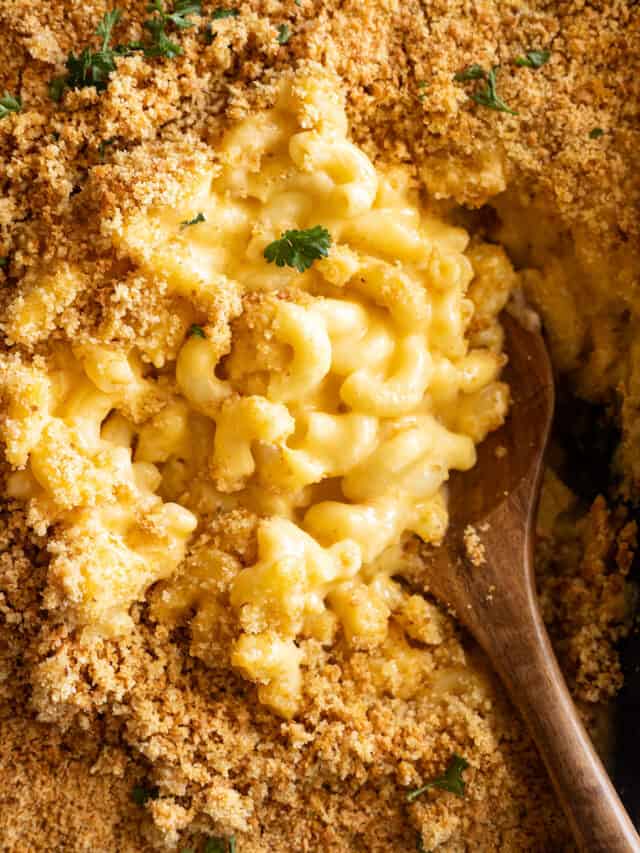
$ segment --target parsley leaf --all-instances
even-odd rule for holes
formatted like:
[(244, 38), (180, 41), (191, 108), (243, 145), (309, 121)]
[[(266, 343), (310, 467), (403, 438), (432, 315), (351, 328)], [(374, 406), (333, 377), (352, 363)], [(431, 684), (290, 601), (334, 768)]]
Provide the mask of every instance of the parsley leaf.
[(495, 65), (486, 76), (486, 87), (475, 91), (470, 97), (478, 104), (493, 110), (508, 113), (512, 115), (518, 115), (517, 111), (511, 109), (497, 93), (497, 73), (500, 67)]
[(236, 853), (236, 845), (235, 836), (231, 836), (228, 841), (223, 838), (209, 838), (206, 844), (203, 853)]
[(408, 793), (406, 797), (407, 802), (412, 802), (423, 793), (429, 789), (436, 788), (448, 791), (462, 797), (465, 792), (465, 783), (461, 773), (469, 766), (468, 761), (454, 753), (443, 775), (435, 778), (421, 787)]
[[(190, 14), (202, 15), (201, 0), (175, 0), (172, 12), (165, 12), (164, 0), (154, 0), (147, 5), (147, 11), (154, 13), (154, 16), (145, 21), (143, 25), (150, 35), (151, 39), (151, 45), (142, 45), (145, 55), (149, 57), (156, 57), (160, 56), (171, 59), (183, 54), (183, 50), (181, 46), (169, 38), (165, 28), (170, 24), (179, 30), (187, 29), (195, 25), (187, 19)], [(139, 49), (141, 45), (131, 45), (130, 49)]]
[(592, 139), (597, 139), (603, 136), (605, 132), (602, 128), (596, 127), (589, 132), (589, 138)]
[(457, 82), (466, 82), (472, 80), (484, 79), (485, 75), (484, 69), (479, 64), (475, 63), (470, 65), (462, 71), (455, 74), (453, 79)]
[(515, 64), (520, 67), (526, 67), (534, 69), (537, 69), (543, 66), (550, 59), (550, 51), (546, 50), (530, 50), (524, 56), (516, 57)]
[(291, 32), (287, 24), (282, 24), (278, 26), (277, 42), (282, 45), (287, 43), (291, 36)]
[(288, 230), (283, 233), (281, 238), (269, 244), (264, 251), (264, 256), (268, 263), (275, 262), (278, 267), (288, 266), (296, 268), (301, 273), (311, 267), (313, 261), (327, 256), (331, 240), (328, 230), (322, 226), (318, 225), (306, 230)]
[(188, 332), (188, 337), (198, 337), (203, 339), (207, 338), (204, 330), (201, 326), (196, 324), (192, 324)]
[(59, 102), (67, 86), (65, 77), (58, 77), (53, 79), (49, 82), (48, 89), (51, 100)]
[(107, 88), (110, 74), (116, 70), (115, 56), (128, 56), (135, 51), (142, 51), (148, 57), (160, 56), (173, 58), (183, 53), (182, 47), (170, 39), (165, 29), (170, 25), (179, 31), (195, 26), (189, 19), (189, 15), (201, 15), (201, 0), (175, 0), (172, 11), (165, 11), (164, 0), (153, 0), (147, 6), (147, 11), (154, 14), (142, 24), (151, 37), (149, 43), (133, 42), (113, 47), (109, 46), (114, 28), (121, 18), (121, 10), (115, 9), (105, 14), (95, 32), (102, 40), (101, 48), (97, 51), (85, 47), (77, 57), (74, 52), (70, 52), (65, 64), (67, 71), (66, 75), (52, 80), (49, 85), (49, 95), (55, 101), (59, 101), (67, 88), (75, 89), (92, 86), (99, 92)]
[(21, 99), (17, 96), (13, 96), (5, 90), (4, 96), (0, 100), (0, 120), (11, 113), (16, 113), (20, 111), (22, 107)]
[(150, 800), (158, 799), (159, 792), (157, 787), (150, 788), (146, 788), (143, 786), (133, 786), (131, 793), (131, 799), (139, 806), (143, 806)]
[(462, 71), (454, 75), (455, 82), (465, 82), (471, 80), (483, 80), (487, 83), (484, 88), (478, 88), (472, 93), (471, 98), (478, 104), (497, 111), (506, 112), (514, 115), (518, 115), (517, 111), (511, 109), (497, 93), (497, 74), (500, 66), (493, 66), (491, 70), (487, 73), (479, 64), (472, 64)]
[(178, 29), (187, 29), (194, 26), (193, 22), (187, 19), (189, 15), (202, 15), (201, 0), (176, 0), (174, 7), (173, 12), (165, 16), (166, 21), (170, 22)]
[(227, 9), (222, 7), (218, 7), (212, 14), (212, 20), (218, 20), (233, 17), (238, 17), (240, 13), (237, 8), (233, 8)]
[(200, 211), (193, 219), (180, 222), (180, 228), (183, 229), (190, 226), (206, 221), (205, 215)]
[(122, 12), (118, 9), (114, 9), (110, 12), (106, 12), (96, 30), (96, 35), (102, 38), (102, 52), (107, 51), (109, 43), (111, 39), (112, 31), (114, 27), (120, 20), (122, 16)]
[(76, 55), (73, 51), (69, 53), (65, 65), (67, 71), (66, 75), (53, 79), (49, 85), (49, 93), (52, 100), (59, 101), (67, 88), (76, 89), (94, 86), (98, 92), (107, 88), (109, 77), (116, 68), (114, 57), (117, 52), (109, 47), (113, 29), (120, 20), (122, 14), (120, 10), (114, 9), (104, 15), (96, 30), (96, 34), (103, 40), (100, 50), (94, 51), (90, 48), (84, 48), (80, 54)]
[(112, 146), (118, 137), (112, 137), (107, 139), (103, 139), (99, 144), (98, 151), (101, 161), (104, 161), (106, 151), (107, 147)]
[(163, 57), (171, 59), (183, 54), (183, 50), (181, 46), (172, 40), (166, 35), (164, 23), (159, 19), (151, 19), (144, 22), (144, 26), (149, 32), (151, 36), (151, 44), (144, 47), (145, 55), (149, 57)]
[(2, 257), (0, 257), (0, 268), (7, 266), (8, 262), (8, 257), (6, 256)]

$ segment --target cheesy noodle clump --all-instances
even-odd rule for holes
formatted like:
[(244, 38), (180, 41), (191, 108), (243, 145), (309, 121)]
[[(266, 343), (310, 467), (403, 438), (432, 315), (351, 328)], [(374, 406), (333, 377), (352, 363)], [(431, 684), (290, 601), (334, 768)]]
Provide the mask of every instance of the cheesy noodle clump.
[[(77, 629), (112, 636), (129, 630), (131, 604), (143, 600), (152, 585), (163, 582), (153, 604), (153, 618), (170, 620), (192, 611), (192, 630), (206, 636), (225, 606), (236, 613), (238, 631), (230, 640), (232, 666), (259, 686), (259, 700), (284, 717), (293, 717), (301, 701), (304, 636), (330, 646), (339, 630), (353, 647), (371, 648), (386, 640), (389, 618), (408, 598), (394, 577), (394, 550), (409, 533), (436, 544), (447, 528), (446, 482), (450, 471), (472, 468), (477, 444), (504, 421), (510, 394), (498, 377), (505, 360), (498, 318), (516, 278), (501, 248), (478, 243), (469, 248), (469, 235), (426, 208), (405, 170), (379, 170), (349, 139), (344, 105), (332, 84), (320, 77), (301, 76), (282, 86), (274, 109), (249, 116), (227, 131), (207, 168), (184, 169), (177, 204), (148, 205), (108, 225), (118, 256), (127, 259), (150, 292), (162, 287), (175, 307), (172, 331), (141, 348), (98, 335), (55, 343), (45, 353), (4, 355), (0, 373), (7, 412), (1, 429), (10, 466), (9, 492), (28, 503), (32, 525), (50, 536), (49, 606), (59, 608)], [(13, 343), (46, 338), (57, 316), (83, 288), (83, 271), (71, 261), (32, 278), (9, 307), (7, 333)], [(240, 508), (257, 518), (257, 552), (248, 565), (223, 550), (198, 548), (198, 531), (208, 517)], [(267, 262), (265, 249), (289, 230), (303, 231), (319, 226), (331, 235), (328, 253), (303, 270)]]

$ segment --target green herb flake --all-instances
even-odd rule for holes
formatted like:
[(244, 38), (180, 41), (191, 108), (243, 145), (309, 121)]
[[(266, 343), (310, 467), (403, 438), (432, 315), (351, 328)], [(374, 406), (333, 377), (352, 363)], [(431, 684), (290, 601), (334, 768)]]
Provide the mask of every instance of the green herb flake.
[(533, 69), (538, 69), (548, 62), (551, 54), (549, 50), (532, 50), (515, 59), (515, 64), (520, 67), (527, 67)]
[(454, 75), (455, 82), (466, 82), (472, 80), (484, 80), (486, 85), (482, 88), (478, 88), (471, 94), (471, 99), (478, 104), (493, 110), (508, 113), (512, 115), (518, 115), (517, 111), (511, 109), (497, 93), (497, 75), (500, 66), (495, 66), (488, 72), (477, 64), (472, 64), (462, 71)]
[(291, 32), (289, 26), (286, 24), (281, 24), (278, 28), (277, 36), (277, 40), (279, 44), (283, 45), (287, 43), (291, 37)]
[(151, 43), (142, 47), (146, 57), (161, 57), (169, 59), (173, 59), (183, 54), (183, 50), (181, 46), (168, 37), (165, 30), (166, 23), (162, 18), (156, 17), (145, 21), (143, 25), (150, 35), (151, 39)]
[(135, 42), (109, 47), (113, 30), (122, 17), (121, 11), (117, 9), (105, 13), (95, 32), (103, 41), (99, 50), (95, 51), (87, 47), (78, 56), (73, 52), (69, 53), (65, 64), (67, 72), (64, 76), (52, 79), (49, 84), (49, 94), (53, 101), (59, 101), (67, 89), (76, 89), (93, 86), (98, 92), (106, 89), (112, 72), (116, 71), (115, 56), (128, 56), (137, 51), (141, 51), (148, 57), (175, 58), (183, 53), (182, 47), (170, 39), (167, 33), (168, 26), (182, 31), (195, 25), (189, 18), (193, 15), (201, 15), (201, 0), (175, 0), (171, 11), (165, 10), (164, 0), (152, 0), (145, 9), (153, 15), (142, 24), (150, 36), (148, 42)]
[(66, 89), (78, 89), (88, 87), (95, 87), (97, 91), (102, 91), (107, 88), (110, 74), (116, 70), (115, 57), (116, 53), (109, 45), (114, 27), (120, 21), (122, 14), (118, 8), (104, 14), (95, 32), (103, 40), (100, 49), (94, 52), (91, 48), (84, 48), (80, 54), (76, 55), (73, 51), (69, 53), (65, 65), (67, 71), (66, 75), (51, 80), (49, 84), (49, 93), (52, 100), (59, 101)]
[(205, 215), (200, 211), (193, 219), (180, 222), (180, 228), (183, 229), (189, 226), (192, 226), (206, 221)]
[(465, 759), (454, 753), (443, 775), (432, 780), (419, 788), (409, 792), (406, 797), (407, 802), (411, 803), (427, 790), (435, 788), (447, 791), (461, 797), (465, 795), (465, 783), (461, 773), (470, 765)]
[(64, 92), (67, 87), (66, 77), (58, 77), (51, 80), (48, 85), (49, 98), (55, 102), (60, 101)]
[(236, 842), (235, 836), (232, 835), (229, 839), (229, 853), (237, 853)]
[(226, 840), (223, 838), (211, 838), (207, 840), (203, 853), (228, 853), (228, 848)]
[(132, 800), (139, 806), (143, 807), (149, 800), (157, 799), (159, 793), (157, 788), (146, 788), (143, 786), (136, 786), (132, 788), (131, 795)]
[(100, 142), (98, 149), (99, 156), (102, 162), (104, 161), (107, 147), (108, 147), (114, 144), (117, 138), (118, 137), (110, 137), (112, 138), (105, 139)]
[(196, 324), (192, 324), (188, 332), (188, 337), (196, 337), (204, 339), (207, 337), (204, 330), (201, 326)]
[(465, 82), (473, 80), (485, 79), (486, 73), (480, 64), (475, 63), (470, 65), (462, 71), (455, 74), (453, 78), (455, 82)]
[(596, 139), (600, 138), (604, 135), (605, 131), (599, 127), (594, 127), (589, 133), (589, 139)]
[(201, 0), (175, 0), (172, 11), (165, 11), (164, 0), (154, 0), (147, 5), (147, 11), (154, 15), (142, 24), (150, 35), (150, 44), (132, 44), (127, 47), (131, 50), (142, 49), (147, 57), (161, 57), (172, 59), (183, 54), (182, 47), (170, 39), (166, 31), (168, 26), (172, 26), (178, 30), (183, 30), (193, 27), (194, 23), (188, 17), (192, 15), (202, 16)]
[(193, 27), (194, 23), (187, 18), (191, 15), (202, 16), (201, 0), (176, 0), (172, 13), (168, 13), (164, 16), (166, 21), (171, 23), (178, 29), (187, 29)]
[(296, 6), (301, 7), (302, 5), (302, 0), (294, 0)]
[(4, 257), (0, 257), (0, 268), (3, 268), (7, 266), (9, 258), (5, 256)]
[(237, 8), (228, 8), (218, 7), (212, 14), (212, 20), (218, 20), (235, 17), (237, 17), (241, 14)]
[(331, 238), (327, 229), (322, 226), (318, 225), (306, 230), (286, 230), (279, 239), (269, 244), (264, 251), (264, 256), (268, 263), (275, 262), (278, 267), (290, 266), (302, 273), (311, 267), (313, 261), (327, 256), (331, 242)]
[(0, 98), (0, 119), (4, 118), (11, 113), (18, 113), (22, 108), (22, 104), (21, 99), (17, 96), (13, 96), (9, 93), (5, 91), (4, 96)]
[(495, 65), (485, 77), (486, 83), (485, 88), (476, 90), (471, 97), (477, 104), (496, 111), (508, 113), (512, 115), (518, 115), (517, 111), (511, 109), (497, 93), (497, 73), (500, 67)]

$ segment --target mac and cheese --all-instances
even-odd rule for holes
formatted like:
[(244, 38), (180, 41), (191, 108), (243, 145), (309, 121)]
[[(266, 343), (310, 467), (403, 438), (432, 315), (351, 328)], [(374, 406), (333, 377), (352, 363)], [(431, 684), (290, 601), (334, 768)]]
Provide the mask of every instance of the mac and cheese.
[[(447, 527), (446, 482), (452, 469), (465, 471), (475, 464), (475, 445), (504, 420), (510, 394), (499, 378), (504, 361), (498, 317), (517, 278), (498, 247), (469, 244), (468, 235), (425, 209), (407, 172), (379, 170), (347, 137), (347, 121), (339, 95), (322, 78), (302, 77), (283, 88), (273, 110), (250, 117), (228, 131), (219, 148), (219, 161), (185, 175), (179, 204), (150, 206), (122, 222), (107, 223), (120, 253), (153, 290), (162, 287), (175, 303), (180, 345), (146, 352), (109, 339), (61, 343), (47, 356), (6, 355), (1, 365), (6, 414), (2, 432), (11, 466), (10, 494), (30, 503), (30, 517), (43, 531), (54, 525), (48, 606), (60, 608), (80, 628), (110, 634), (128, 630), (130, 606), (161, 580), (151, 608), (154, 618), (174, 623), (193, 614), (192, 631), (202, 638), (228, 603), (238, 616), (230, 661), (259, 687), (260, 700), (285, 717), (293, 716), (301, 701), (303, 653), (296, 640), (305, 636), (330, 645), (339, 629), (354, 647), (369, 648), (386, 642), (391, 614), (414, 636), (422, 607), (396, 582), (390, 552), (408, 533), (437, 544)], [(82, 271), (68, 263), (39, 278), (10, 306), (7, 335), (20, 345), (29, 326), (46, 332), (54, 324), (50, 306), (70, 301), (82, 287)], [(240, 508), (256, 516), (258, 556), (249, 563), (198, 547), (197, 532), (208, 517)], [(287, 229), (307, 229), (321, 223), (333, 238), (329, 255), (304, 272), (267, 263), (263, 251)]]

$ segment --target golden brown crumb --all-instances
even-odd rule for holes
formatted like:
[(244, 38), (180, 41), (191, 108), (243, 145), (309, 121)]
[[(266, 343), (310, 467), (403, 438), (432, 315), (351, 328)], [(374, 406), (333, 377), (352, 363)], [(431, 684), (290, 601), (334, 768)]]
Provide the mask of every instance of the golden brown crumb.
[[(151, 202), (172, 203), (185, 162), (195, 172), (208, 166), (225, 124), (271, 102), (277, 77), (300, 63), (316, 62), (336, 73), (345, 89), (354, 138), (376, 159), (411, 164), (417, 177), (441, 205), (459, 202), (475, 209), (508, 188), (502, 201), (542, 220), (537, 240), (545, 249), (549, 232), (573, 244), (574, 287), (583, 287), (582, 271), (605, 246), (612, 259), (639, 255), (639, 6), (618, 0), (600, 4), (443, 0), (358, 0), (242, 1), (239, 16), (211, 23), (216, 36), (208, 45), (204, 29), (216, 4), (203, 3), (207, 17), (178, 37), (186, 52), (175, 60), (123, 57), (105, 93), (89, 88), (67, 93), (59, 105), (48, 99), (47, 83), (64, 72), (66, 54), (89, 44), (107, 2), (4, 0), (0, 6), (1, 89), (22, 96), (24, 111), (0, 120), (3, 196), (0, 202), (1, 309), (3, 327), (20, 357), (62, 340), (135, 342), (151, 362), (159, 345), (176, 348), (188, 321), (179, 299), (168, 297), (162, 280), (151, 293), (128, 258), (114, 255), (112, 244), (123, 215)], [(555, 853), (573, 848), (531, 741), (480, 654), (441, 611), (421, 596), (419, 578), (401, 618), (421, 673), (430, 673), (443, 701), (411, 694), (412, 672), (397, 672), (393, 630), (370, 666), (369, 652), (329, 651), (309, 641), (306, 707), (298, 720), (282, 722), (256, 703), (254, 688), (229, 669), (220, 638), (192, 637), (178, 618), (171, 630), (151, 618), (157, 599), (133, 612), (134, 628), (123, 640), (82, 639), (42, 610), (49, 554), (15, 506), (4, 507), (0, 535), (0, 846), (6, 850), (125, 851), (144, 853), (165, 843), (193, 846), (206, 834), (236, 834), (239, 853), (279, 853), (299, 851), (414, 851), (418, 831), (425, 849)], [(566, 525), (570, 500), (557, 489), (543, 520), (538, 569), (543, 611), (570, 685), (591, 723), (622, 681), (614, 643), (628, 630), (624, 583), (635, 544), (635, 527), (601, 498)], [(74, 264), (85, 287), (49, 308), (46, 337), (13, 321), (33, 281), (54, 263)], [(469, 98), (473, 85), (453, 82), (453, 73), (473, 62), (500, 66), (499, 91), (518, 117), (482, 109)], [(440, 772), (454, 750), (468, 759), (466, 800), (432, 792), (407, 808), (404, 792)], [(628, 459), (640, 442), (640, 384), (629, 370), (622, 410)], [(251, 560), (254, 530), (245, 516), (226, 519), (239, 562)], [(145, 4), (125, 0), (117, 41), (140, 39)], [(585, 331), (583, 350), (564, 351), (560, 334), (552, 342), (556, 361), (573, 370), (585, 353), (601, 351)], [(512, 239), (503, 226), (496, 226), (519, 264), (532, 263), (527, 225)], [(513, 59), (530, 48), (549, 48), (552, 59), (539, 70), (518, 69)], [(132, 784), (157, 784), (160, 796), (141, 809), (130, 802)], [(632, 281), (616, 280), (623, 317)], [(285, 46), (276, 41), (277, 26), (286, 22), (293, 34)], [(618, 385), (615, 372), (602, 381), (603, 395)], [(223, 295), (214, 310), (235, 317)], [(223, 534), (211, 530), (205, 544), (215, 546)], [(606, 131), (599, 139), (588, 136), (595, 126)]]
[(479, 568), (486, 563), (486, 549), (480, 538), (476, 529), (471, 525), (467, 525), (463, 533), (463, 541), (467, 555), (474, 566)]

